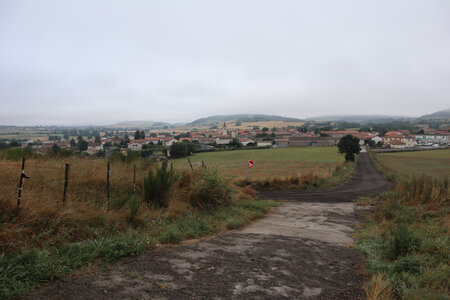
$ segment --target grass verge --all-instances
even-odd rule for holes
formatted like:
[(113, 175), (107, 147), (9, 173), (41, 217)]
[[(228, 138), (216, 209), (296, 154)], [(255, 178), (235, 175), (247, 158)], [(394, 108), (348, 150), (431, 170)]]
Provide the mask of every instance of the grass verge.
[[(81, 268), (100, 261), (111, 261), (119, 258), (136, 255), (161, 244), (176, 243), (186, 239), (200, 237), (224, 231), (228, 229), (236, 229), (256, 219), (264, 216), (277, 203), (270, 201), (261, 201), (253, 199), (233, 201), (229, 206), (219, 207), (215, 210), (205, 211), (193, 211), (177, 216), (173, 216), (169, 213), (144, 221), (137, 229), (131, 229), (125, 233), (117, 234), (111, 233), (99, 237), (78, 242), (65, 242), (54, 245), (48, 245), (38, 248), (22, 248), (16, 252), (0, 254), (0, 298), (9, 298), (23, 294), (40, 285), (54, 280)], [(98, 230), (93, 226), (91, 230)]]
[[(450, 270), (450, 232), (450, 210), (449, 203), (450, 199), (448, 178), (425, 175), (410, 177), (404, 174), (400, 176), (388, 172), (388, 177), (395, 180), (395, 187), (390, 191), (374, 197), (364, 199), (359, 203), (375, 205), (376, 209), (358, 233), (359, 240), (357, 249), (367, 256), (368, 264), (368, 272), (373, 276), (366, 286), (367, 299), (448, 299), (450, 288), (449, 278)], [(377, 161), (376, 165), (386, 172), (387, 168)]]

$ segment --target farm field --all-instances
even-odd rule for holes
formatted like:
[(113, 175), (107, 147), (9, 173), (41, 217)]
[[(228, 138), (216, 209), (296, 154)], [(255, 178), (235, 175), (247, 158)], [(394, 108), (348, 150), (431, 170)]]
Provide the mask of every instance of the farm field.
[(377, 157), (378, 161), (386, 168), (395, 173), (410, 175), (418, 175), (425, 174), (438, 177), (449, 176), (450, 174), (450, 149), (444, 149), (440, 150), (420, 151), (395, 153), (386, 153), (378, 154)]
[[(306, 147), (302, 148), (287, 148), (229, 151), (199, 153), (189, 157), (194, 166), (200, 166), (203, 160), (207, 167), (217, 167), (219, 173), (232, 178), (243, 179), (247, 171), (247, 163), (250, 159), (254, 161), (254, 166), (250, 172), (249, 178), (258, 179), (292, 176), (299, 176), (311, 172), (318, 175), (328, 174), (334, 170), (336, 166), (343, 164), (344, 160), (342, 155), (338, 153), (337, 147)], [(171, 160), (176, 168), (189, 168), (187, 158)]]

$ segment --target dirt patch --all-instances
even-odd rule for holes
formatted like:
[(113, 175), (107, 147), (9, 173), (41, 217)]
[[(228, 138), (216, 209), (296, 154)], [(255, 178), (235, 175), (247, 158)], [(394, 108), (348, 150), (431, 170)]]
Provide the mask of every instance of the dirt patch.
[[(356, 299), (362, 296), (360, 287), (364, 279), (355, 272), (355, 267), (361, 262), (361, 257), (350, 249), (316, 240), (264, 234), (245, 234), (236, 232), (222, 235), (210, 240), (194, 244), (168, 248), (164, 251), (151, 252), (136, 258), (124, 260), (110, 272), (106, 273), (67, 278), (28, 296), (29, 299), (178, 299), (242, 298), (261, 299), (286, 298), (323, 299)], [(194, 256), (193, 253), (203, 253)]]
[[(353, 243), (351, 235), (365, 208), (355, 206), (351, 201), (360, 196), (382, 191), (390, 187), (390, 183), (383, 178), (372, 166), (366, 154), (362, 153), (359, 161), (355, 178), (343, 186), (326, 191), (306, 192), (269, 192), (260, 195), (265, 198), (298, 200), (276, 208), (268, 217), (252, 224), (242, 230), (219, 235), (213, 238), (166, 248), (160, 251), (152, 251), (138, 257), (126, 259), (119, 262), (108, 271), (65, 278), (26, 296), (27, 299), (213, 299), (359, 299), (363, 297), (362, 285), (366, 279), (357, 270), (363, 262), (362, 255), (346, 246)], [(297, 201), (305, 200), (313, 203)]]

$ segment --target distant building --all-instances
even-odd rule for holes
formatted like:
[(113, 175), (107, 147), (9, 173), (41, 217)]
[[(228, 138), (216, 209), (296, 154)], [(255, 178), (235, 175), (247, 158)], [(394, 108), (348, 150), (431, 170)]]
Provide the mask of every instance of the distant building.
[(272, 146), (272, 141), (257, 141), (257, 147), (265, 147)]
[(288, 147), (289, 143), (289, 139), (287, 138), (279, 138), (277, 139), (278, 138), (274, 139), (276, 147), (282, 147), (280, 148)]
[(168, 138), (164, 138), (164, 146), (169, 147), (174, 143), (178, 141), (177, 140), (171, 137), (166, 137)]
[(255, 142), (254, 140), (246, 138), (239, 138), (238, 141), (239, 139), (239, 143), (240, 143), (244, 146), (248, 146), (250, 144), (254, 144)]
[(100, 143), (93, 143), (88, 145), (88, 150), (99, 151), (99, 150), (103, 150), (103, 145)]
[(375, 136), (370, 139), (376, 143), (381, 142), (384, 140), (382, 138), (378, 136)]
[(198, 140), (200, 144), (213, 144), (215, 142), (214, 138), (206, 137), (199, 137)]
[(339, 139), (347, 135), (359, 134), (360, 132), (353, 130), (343, 130), (339, 131), (323, 131), (322, 133), (334, 138), (339, 138)]
[(407, 148), (405, 143), (400, 140), (390, 140), (385, 142), (385, 145), (388, 145), (390, 148), (399, 149)]
[(132, 142), (128, 144), (128, 149), (130, 150), (137, 151), (141, 151), (143, 146), (143, 143), (137, 142)]
[[(408, 130), (400, 130), (398, 131), (392, 131), (386, 132), (383, 138), (384, 143), (392, 145), (393, 144), (389, 142), (395, 141), (399, 141), (401, 142), (406, 146), (403, 148), (411, 148), (415, 146), (415, 136), (411, 135), (410, 134)], [(399, 145), (401, 144), (396, 144)]]
[(215, 140), (216, 144), (220, 145), (224, 145), (229, 144), (232, 140), (233, 139), (229, 136), (217, 136)]
[(435, 131), (434, 133), (430, 134), (420, 134), (416, 135), (416, 139), (418, 143), (425, 144), (430, 143), (434, 143), (442, 145), (450, 145), (450, 132), (444, 131)]
[(311, 137), (304, 136), (306, 137), (298, 136), (293, 136), (288, 138), (288, 146), (291, 147), (297, 147), (318, 146), (336, 146), (339, 141), (339, 139), (331, 137), (323, 137), (319, 136)]

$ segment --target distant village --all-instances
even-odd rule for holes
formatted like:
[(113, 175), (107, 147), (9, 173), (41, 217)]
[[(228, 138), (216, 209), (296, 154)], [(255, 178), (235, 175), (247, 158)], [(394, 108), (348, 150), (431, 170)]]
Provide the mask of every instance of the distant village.
[[(212, 151), (230, 148), (252, 148), (333, 146), (337, 145), (340, 139), (346, 135), (352, 135), (360, 140), (360, 144), (383, 149), (400, 149), (424, 147), (433, 148), (448, 147), (450, 144), (450, 127), (442, 127), (438, 130), (425, 126), (415, 133), (405, 130), (388, 131), (381, 135), (379, 132), (369, 132), (350, 130), (305, 131), (298, 127), (294, 128), (274, 128), (270, 129), (266, 127), (243, 130), (229, 127), (225, 123), (219, 128), (208, 129), (202, 130), (194, 130), (186, 132), (164, 132), (158, 133), (153, 131), (137, 130), (134, 135), (115, 132), (114, 136), (102, 136), (98, 134), (94, 137), (79, 140), (60, 138), (37, 143), (31, 140), (22, 142), (21, 148), (30, 147), (37, 152), (46, 153), (51, 149), (57, 147), (61, 149), (79, 150), (78, 145), (82, 140), (85, 146), (82, 152), (87, 155), (106, 155), (110, 153), (119, 151), (125, 155), (131, 151), (143, 152), (149, 149), (166, 149), (163, 155), (170, 156), (170, 151), (166, 151), (176, 142), (186, 142), (196, 145), (198, 151)], [(153, 154), (154, 150), (149, 152)]]

